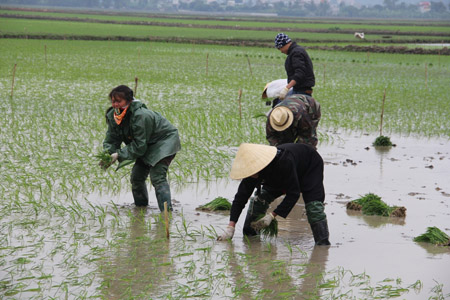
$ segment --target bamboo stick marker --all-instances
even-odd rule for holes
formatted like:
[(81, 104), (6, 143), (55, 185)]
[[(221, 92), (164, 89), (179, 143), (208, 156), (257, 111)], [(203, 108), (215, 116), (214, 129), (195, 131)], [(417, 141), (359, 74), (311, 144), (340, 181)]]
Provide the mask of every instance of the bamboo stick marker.
[(17, 64), (14, 64), (13, 70), (12, 81), (11, 93), (11, 97), (13, 97), (13, 92), (14, 86), (15, 76), (16, 68)]
[(206, 58), (206, 76), (208, 76), (208, 61), (209, 53), (207, 53)]
[(386, 89), (385, 87), (384, 92), (382, 104), (381, 116), (380, 121), (380, 136), (382, 136), (382, 129), (383, 123), (384, 107), (386, 95)]
[(169, 237), (169, 222), (168, 213), (167, 202), (164, 202), (164, 212), (165, 220), (166, 236), (168, 240)]
[(239, 95), (238, 99), (239, 107), (239, 114), (241, 120), (242, 118), (242, 114), (241, 103), (242, 89), (239, 89)]
[(135, 77), (135, 81), (134, 96), (138, 95), (137, 94), (137, 90), (138, 82), (138, 77)]
[(251, 76), (253, 77), (251, 64), (248, 56), (247, 55), (247, 59), (250, 72)]

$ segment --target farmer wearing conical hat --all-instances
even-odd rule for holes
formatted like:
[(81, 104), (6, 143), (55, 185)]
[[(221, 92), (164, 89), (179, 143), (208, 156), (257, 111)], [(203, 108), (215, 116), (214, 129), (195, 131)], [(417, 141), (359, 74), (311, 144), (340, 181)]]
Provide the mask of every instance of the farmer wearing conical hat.
[[(264, 217), (251, 223), (251, 227), (257, 232), (263, 228), (268, 227), (275, 217), (279, 216), (286, 218), (302, 194), (305, 204), (308, 221), (311, 227), (316, 245), (329, 245), (329, 235), (326, 215), (324, 211), (324, 203), (325, 195), (323, 183), (323, 170), (324, 166), (322, 158), (314, 148), (308, 145), (290, 143), (277, 146), (244, 143), (240, 145), (230, 173), (231, 179), (242, 179), (234, 199), (230, 213), (230, 221), (224, 233), (217, 240), (225, 240), (230, 239), (234, 236), (235, 226), (241, 213), (249, 199), (255, 189), (261, 190), (261, 185), (270, 186), (270, 197), (274, 199), (285, 194), (283, 201), (271, 212), (267, 213)], [(255, 211), (247, 213), (257, 216)]]
[[(164, 211), (164, 203), (167, 203), (167, 209), (172, 210), (170, 189), (167, 179), (169, 165), (181, 147), (178, 131), (169, 121), (158, 113), (148, 109), (141, 101), (134, 99), (133, 92), (128, 86), (120, 85), (112, 90), (109, 95), (112, 105), (105, 114), (108, 127), (103, 144), (103, 149), (111, 154), (112, 162), (108, 165), (102, 167), (106, 168), (117, 161), (121, 162), (126, 160), (135, 161), (130, 178), (135, 206), (147, 206), (149, 201), (146, 180), (149, 176), (155, 192), (160, 211)], [(123, 142), (125, 146), (121, 147)]]

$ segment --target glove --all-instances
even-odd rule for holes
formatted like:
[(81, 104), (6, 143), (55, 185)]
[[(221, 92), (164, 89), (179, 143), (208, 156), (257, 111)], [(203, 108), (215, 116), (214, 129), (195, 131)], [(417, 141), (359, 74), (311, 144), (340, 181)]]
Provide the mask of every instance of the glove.
[(235, 229), (235, 227), (231, 226), (227, 226), (227, 227), (223, 234), (218, 237), (217, 240), (219, 241), (223, 241), (232, 239), (234, 235)]
[(111, 156), (111, 162), (109, 163), (105, 163), (102, 161), (100, 161), (99, 166), (104, 170), (108, 169), (108, 168), (118, 160), (118, 153), (113, 153)]
[(118, 159), (118, 153), (113, 153), (112, 155), (111, 153), (111, 157), (112, 159), (110, 165), (114, 164)]
[(264, 217), (256, 221), (251, 223), (251, 227), (257, 231), (259, 231), (264, 228), (268, 227), (274, 219), (275, 218), (272, 213), (267, 213)]
[(279, 99), (282, 100), (284, 99), (289, 91), (289, 89), (285, 87), (280, 91), (279, 95)]

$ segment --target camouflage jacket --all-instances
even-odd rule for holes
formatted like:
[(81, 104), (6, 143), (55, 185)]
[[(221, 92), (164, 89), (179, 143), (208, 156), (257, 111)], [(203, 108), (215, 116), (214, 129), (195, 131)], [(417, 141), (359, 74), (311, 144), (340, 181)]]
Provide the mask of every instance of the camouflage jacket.
[(313, 97), (301, 94), (293, 94), (278, 104), (277, 106), (284, 106), (289, 108), (293, 112), (294, 118), (293, 124), (290, 127), (283, 131), (277, 131), (272, 128), (269, 121), (270, 113), (269, 113), (266, 124), (266, 138), (270, 144), (270, 145), (275, 146), (287, 143), (302, 143), (311, 145), (316, 148), (318, 141), (316, 130), (321, 116), (320, 105)]

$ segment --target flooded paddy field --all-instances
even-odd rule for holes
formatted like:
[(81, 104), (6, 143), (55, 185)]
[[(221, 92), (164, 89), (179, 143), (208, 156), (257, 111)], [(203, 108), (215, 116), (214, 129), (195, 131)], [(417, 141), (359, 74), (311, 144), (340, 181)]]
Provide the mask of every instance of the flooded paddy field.
[[(128, 220), (128, 229), (123, 233), (129, 237), (122, 245), (124, 249), (111, 259), (109, 268), (118, 268), (109, 288), (104, 291), (110, 299), (120, 299), (126, 289), (132, 287), (132, 294), (145, 289), (138, 274), (160, 273), (163, 277), (152, 283), (164, 287), (147, 293), (163, 298), (190, 297), (204, 299), (384, 299), (399, 297), (401, 299), (445, 299), (449, 297), (448, 271), (450, 267), (450, 248), (413, 242), (413, 238), (425, 232), (427, 227), (436, 226), (448, 233), (450, 191), (448, 172), (450, 165), (450, 144), (448, 140), (392, 137), (396, 146), (389, 149), (376, 149), (371, 145), (375, 137), (362, 134), (335, 134), (334, 142), (319, 145), (319, 150), (325, 161), (326, 210), (329, 224), (331, 247), (315, 247), (306, 217), (303, 202), (299, 201), (287, 219), (279, 218), (279, 235), (276, 239), (247, 238), (242, 235), (243, 215), (238, 223), (235, 236), (231, 243), (214, 241), (215, 232), (220, 233), (229, 221), (227, 213), (211, 213), (196, 211), (197, 207), (219, 196), (232, 200), (239, 182), (224, 180), (194, 184), (178, 188), (174, 194), (175, 210), (170, 228), (171, 238), (165, 241), (164, 226), (160, 221), (149, 222), (158, 212), (155, 198), (148, 210), (138, 212), (134, 207), (131, 192), (113, 198), (93, 196), (90, 201), (105, 205), (111, 200), (118, 206), (119, 215)], [(346, 210), (345, 203), (369, 192), (377, 194), (389, 205), (403, 206), (407, 208), (406, 218), (368, 216)], [(144, 240), (149, 238), (158, 240), (165, 254), (154, 258)], [(148, 259), (157, 259), (157, 267), (148, 265)], [(130, 251), (137, 256), (130, 262)], [(132, 281), (127, 277), (136, 274)]]
[[(372, 54), (354, 54), (326, 51), (312, 51), (318, 79), (315, 94), (322, 107), (319, 151), (325, 162), (326, 211), (329, 219), (331, 247), (315, 247), (301, 200), (286, 220), (280, 219), (280, 231), (277, 239), (244, 238), (241, 232), (243, 215), (232, 243), (215, 241), (228, 222), (228, 214), (196, 211), (197, 207), (219, 196), (232, 200), (239, 183), (227, 179), (234, 153), (241, 142), (265, 143), (264, 119), (255, 117), (269, 109), (259, 97), (265, 83), (284, 75), (282, 57), (271, 49), (220, 47), (159, 43), (0, 40), (0, 85), (6, 107), (0, 130), (0, 299), (364, 299), (387, 298), (416, 299), (444, 299), (449, 297), (449, 248), (412, 242), (413, 238), (425, 232), (428, 226), (436, 226), (449, 233), (448, 217), (449, 131), (448, 57)], [(174, 160), (169, 173), (175, 206), (169, 228), (169, 240), (152, 191), (149, 209), (137, 210), (132, 203), (129, 180), (130, 167), (103, 172), (95, 158), (105, 134), (104, 112), (108, 106), (107, 93), (119, 83), (134, 87), (135, 76), (139, 78), (138, 97), (151, 108), (167, 117), (180, 131), (183, 148)], [(387, 204), (406, 206), (405, 219), (370, 217), (346, 211), (345, 203), (369, 192), (379, 195)], [(387, 87), (384, 129), (397, 146), (385, 151), (371, 147), (378, 131), (381, 100)], [(241, 103), (237, 101), (239, 89), (243, 91)]]

